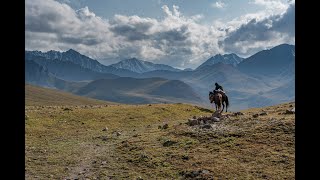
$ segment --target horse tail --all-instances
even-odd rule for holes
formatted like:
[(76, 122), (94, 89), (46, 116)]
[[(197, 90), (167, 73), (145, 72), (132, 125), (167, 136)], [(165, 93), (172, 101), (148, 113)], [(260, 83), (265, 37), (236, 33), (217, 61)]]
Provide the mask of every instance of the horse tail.
[(226, 101), (226, 107), (227, 109), (229, 107), (229, 103), (228, 96), (224, 96), (226, 97), (225, 101), (226, 99), (225, 103)]

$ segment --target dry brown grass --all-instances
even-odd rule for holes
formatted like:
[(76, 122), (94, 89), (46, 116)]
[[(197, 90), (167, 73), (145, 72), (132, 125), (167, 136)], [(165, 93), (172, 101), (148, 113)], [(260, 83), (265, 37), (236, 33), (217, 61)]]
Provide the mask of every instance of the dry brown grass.
[[(208, 179), (212, 178), (233, 179), (294, 179), (295, 141), (295, 115), (279, 114), (290, 108), (295, 103), (285, 103), (277, 106), (245, 110), (245, 115), (233, 116), (228, 119), (215, 123), (213, 129), (206, 130), (186, 125), (187, 119), (193, 116), (209, 115), (213, 112), (198, 107), (185, 104), (129, 105), (87, 106), (26, 106), (26, 169), (26, 179), (32, 179), (36, 178), (43, 179), (85, 178), (94, 179), (134, 179), (138, 177), (145, 179)], [(266, 110), (267, 114), (253, 119), (252, 115)], [(168, 123), (169, 129), (158, 129), (163, 123)], [(102, 131), (104, 127), (108, 127), (108, 131)], [(120, 132), (122, 134), (117, 137), (116, 132)]]

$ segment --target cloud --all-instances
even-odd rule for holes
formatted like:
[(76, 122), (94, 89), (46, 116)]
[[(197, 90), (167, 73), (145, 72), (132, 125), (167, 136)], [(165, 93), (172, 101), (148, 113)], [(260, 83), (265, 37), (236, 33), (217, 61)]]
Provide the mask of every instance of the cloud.
[(265, 44), (272, 45), (279, 42), (292, 41), (294, 38), (294, 21), (291, 17), (294, 13), (294, 6), (287, 9), (285, 13), (274, 15), (266, 15), (267, 13), (248, 14), (239, 18), (234, 19), (228, 22), (222, 22), (216, 21), (212, 25), (202, 24), (198, 21), (204, 16), (198, 13), (193, 16), (186, 16), (180, 11), (178, 6), (169, 7), (165, 5), (161, 7), (165, 16), (162, 20), (152, 18), (136, 16), (129, 16), (117, 14), (112, 18), (108, 19), (104, 19), (98, 16), (87, 7), (74, 10), (66, 3), (50, 0), (45, 1), (39, 0), (27, 0), (25, 8), (25, 27), (26, 49), (46, 51), (51, 50), (65, 51), (71, 48), (80, 52), (105, 64), (132, 57), (157, 63), (162, 63), (181, 68), (189, 67), (194, 68), (211, 56), (220, 53), (230, 52), (234, 51), (245, 55), (259, 49), (263, 48)]
[(248, 22), (243, 24), (238, 28), (230, 32), (228, 32), (225, 39), (219, 42), (219, 46), (228, 52), (233, 52), (244, 55), (253, 53), (260, 49), (262, 49), (276, 45), (282, 43), (294, 43), (295, 35), (295, 4), (291, 4), (283, 14), (277, 15), (272, 15), (265, 18), (259, 20), (254, 18)]
[(220, 1), (218, 1), (214, 3), (213, 2), (212, 7), (220, 9), (222, 9), (226, 7), (226, 4)]

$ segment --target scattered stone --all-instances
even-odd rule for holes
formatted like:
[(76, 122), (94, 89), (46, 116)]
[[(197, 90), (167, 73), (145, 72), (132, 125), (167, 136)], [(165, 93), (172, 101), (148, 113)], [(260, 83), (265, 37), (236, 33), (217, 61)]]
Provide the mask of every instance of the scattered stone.
[(216, 122), (219, 122), (221, 120), (219, 118), (215, 117), (213, 117), (212, 120)]
[(188, 119), (188, 125), (190, 126), (199, 125), (200, 124), (198, 120), (196, 119)]
[(138, 180), (142, 180), (144, 179), (140, 176), (139, 176), (135, 179)]
[(294, 108), (290, 110), (285, 110), (287, 111), (283, 114), (295, 114), (295, 108)]
[(108, 131), (108, 128), (106, 127), (101, 131)]
[(258, 115), (262, 116), (267, 115), (267, 113), (265, 112), (263, 112)]
[(204, 124), (206, 125), (202, 125), (201, 128), (204, 129), (211, 129), (213, 127), (209, 124)]
[(244, 113), (240, 112), (236, 112), (232, 114), (234, 115), (232, 116), (244, 115)]
[(220, 118), (221, 116), (221, 112), (217, 111), (215, 111), (212, 115), (212, 117), (216, 117)]
[(260, 115), (259, 114), (255, 114), (251, 117), (256, 118)]
[(72, 111), (72, 109), (70, 108), (65, 108), (62, 110), (67, 111)]
[(189, 160), (189, 156), (187, 155), (182, 155), (182, 159), (185, 160)]
[(167, 123), (161, 127), (163, 128), (161, 129), (167, 129), (169, 127)]
[(103, 161), (102, 160), (101, 165), (107, 164), (107, 161)]
[(119, 136), (122, 134), (120, 132), (116, 132), (116, 135)]
[(107, 141), (108, 139), (108, 137), (106, 136), (101, 136), (100, 139), (101, 137), (102, 141)]
[(202, 170), (202, 173), (204, 174), (208, 174), (211, 173), (207, 170)]
[(81, 124), (84, 125), (86, 123), (82, 122)]
[(159, 124), (158, 129), (162, 129), (162, 126), (160, 125)]
[(164, 148), (165, 147), (171, 146), (177, 143), (176, 141), (166, 140), (163, 144)]

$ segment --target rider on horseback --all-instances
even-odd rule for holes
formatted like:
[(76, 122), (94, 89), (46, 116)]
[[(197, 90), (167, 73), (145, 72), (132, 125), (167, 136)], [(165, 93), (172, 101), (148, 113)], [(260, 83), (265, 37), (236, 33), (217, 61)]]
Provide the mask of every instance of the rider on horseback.
[(220, 85), (216, 82), (215, 85), (216, 86), (214, 90), (213, 91), (214, 94), (218, 92), (221, 92), (223, 96), (225, 93), (222, 86)]
[[(217, 103), (220, 108), (222, 103), (223, 106), (222, 110), (223, 112), (224, 106), (223, 102), (225, 102), (226, 106), (226, 111), (227, 113), (227, 109), (229, 105), (229, 102), (228, 97), (224, 91), (222, 86), (217, 83), (215, 83), (215, 87), (216, 86), (214, 90), (212, 91), (214, 92), (209, 92), (209, 97), (210, 103), (215, 102), (216, 106), (216, 111), (217, 109)], [(219, 95), (221, 99), (219, 101)]]

